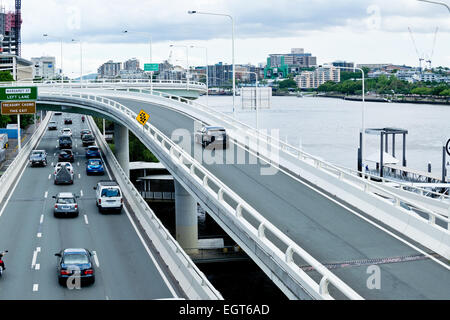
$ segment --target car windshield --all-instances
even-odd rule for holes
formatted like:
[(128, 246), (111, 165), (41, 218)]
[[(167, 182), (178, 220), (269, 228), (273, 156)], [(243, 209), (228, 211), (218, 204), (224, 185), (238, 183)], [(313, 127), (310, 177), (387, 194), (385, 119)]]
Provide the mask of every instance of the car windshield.
[(92, 135), (88, 134), (85, 134), (83, 137), (83, 139), (92, 139), (93, 138)]
[(115, 188), (111, 188), (107, 189), (103, 189), (102, 192), (101, 196), (104, 197), (118, 197), (120, 196), (120, 192), (119, 189)]
[(98, 150), (98, 148), (89, 148), (88, 150), (90, 151), (97, 152)]
[(33, 154), (31, 155), (38, 156), (43, 155), (43, 152), (33, 152)]
[(75, 204), (75, 199), (73, 198), (59, 198), (57, 202), (59, 204)]
[(88, 258), (85, 254), (78, 253), (76, 254), (68, 254), (64, 255), (63, 263), (66, 264), (85, 264), (89, 263), (89, 259)]
[(96, 166), (101, 165), (101, 161), (99, 160), (91, 160), (90, 162), (89, 160), (89, 165), (93, 165)]

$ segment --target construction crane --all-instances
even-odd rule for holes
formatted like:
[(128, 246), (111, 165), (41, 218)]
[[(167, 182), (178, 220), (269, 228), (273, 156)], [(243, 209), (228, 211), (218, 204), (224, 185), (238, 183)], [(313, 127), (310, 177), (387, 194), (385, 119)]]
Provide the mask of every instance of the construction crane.
[(433, 45), (432, 46), (432, 50), (428, 60), (425, 61), (429, 64), (428, 65), (429, 69), (432, 70), (432, 60), (434, 53), (434, 51), (436, 43), (437, 35), (438, 31), (438, 27), (436, 27), (434, 35)]
[(416, 43), (414, 38), (413, 33), (410, 27), (408, 27), (408, 28), (411, 38), (412, 41), (418, 57), (419, 59), (419, 69), (422, 74), (422, 61), (424, 61), (425, 60), (422, 54), (421, 56), (416, 45)]

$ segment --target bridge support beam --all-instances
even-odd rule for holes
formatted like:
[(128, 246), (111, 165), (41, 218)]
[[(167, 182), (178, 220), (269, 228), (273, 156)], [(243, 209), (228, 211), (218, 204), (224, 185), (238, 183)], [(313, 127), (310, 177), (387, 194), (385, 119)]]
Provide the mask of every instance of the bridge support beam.
[(194, 252), (198, 247), (198, 226), (197, 207), (197, 203), (195, 200), (176, 179), (174, 182), (175, 186), (175, 200), (176, 222), (176, 239), (183, 249), (189, 249), (188, 254)]
[(114, 152), (117, 159), (122, 168), (129, 178), (129, 130), (124, 126), (114, 122), (114, 141), (115, 145)]

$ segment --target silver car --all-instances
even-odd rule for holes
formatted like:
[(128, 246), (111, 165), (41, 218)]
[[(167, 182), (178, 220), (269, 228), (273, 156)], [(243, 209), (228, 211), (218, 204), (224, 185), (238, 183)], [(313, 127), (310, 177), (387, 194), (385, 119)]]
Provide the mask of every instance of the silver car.
[(80, 198), (72, 193), (60, 193), (56, 196), (52, 197), (57, 200), (56, 201), (54, 208), (54, 215), (55, 217), (62, 216), (72, 216), (76, 217), (79, 215), (79, 211), (77, 201), (78, 198)]

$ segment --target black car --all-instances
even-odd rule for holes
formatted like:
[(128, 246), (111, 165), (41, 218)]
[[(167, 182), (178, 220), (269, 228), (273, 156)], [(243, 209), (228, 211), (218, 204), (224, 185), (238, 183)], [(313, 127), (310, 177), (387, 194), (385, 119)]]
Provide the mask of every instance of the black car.
[(65, 149), (61, 150), (58, 156), (58, 162), (69, 162), (73, 163), (74, 161), (74, 155), (72, 150), (68, 149)]
[(84, 137), (83, 136), (83, 135), (88, 134), (92, 134), (92, 131), (88, 129), (84, 129), (82, 130), (81, 130), (80, 134), (80, 138)]
[(91, 134), (85, 134), (83, 135), (81, 141), (82, 139), (83, 146), (89, 146), (94, 144), (95, 142), (95, 137)]
[(72, 124), (73, 123), (71, 118), (65, 118), (64, 120), (64, 124)]
[(78, 284), (88, 283), (93, 284), (95, 281), (95, 272), (92, 260), (92, 253), (86, 249), (65, 249), (54, 255), (57, 256), (57, 272), (59, 284), (73, 289)]
[(61, 150), (66, 149), (72, 149), (72, 140), (70, 136), (63, 136), (59, 137), (59, 147)]

